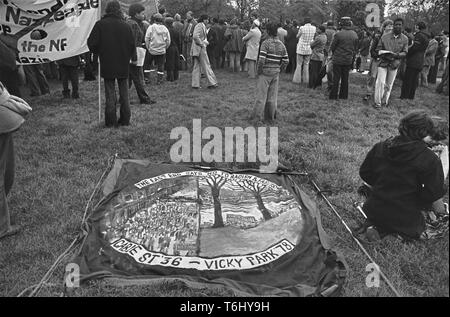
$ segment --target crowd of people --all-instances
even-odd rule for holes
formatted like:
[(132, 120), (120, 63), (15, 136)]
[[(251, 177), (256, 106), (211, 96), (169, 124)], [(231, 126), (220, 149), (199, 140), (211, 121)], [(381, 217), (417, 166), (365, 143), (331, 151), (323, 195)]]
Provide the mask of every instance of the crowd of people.
[[(171, 15), (162, 8), (147, 21), (142, 4), (132, 4), (126, 17), (118, 1), (112, 0), (107, 3), (104, 15), (95, 25), (87, 40), (90, 52), (45, 65), (26, 65), (21, 68), (17, 67), (14, 44), (0, 37), (0, 117), (2, 125), (0, 131), (0, 237), (16, 233), (18, 229), (10, 225), (6, 197), (13, 182), (14, 158), (11, 134), (24, 122), (17, 113), (27, 114), (31, 109), (20, 97), (20, 72), (26, 79), (32, 96), (50, 93), (45, 73), (62, 78), (63, 98), (79, 98), (79, 68), (83, 65), (85, 80), (95, 80), (96, 68), (100, 62), (100, 76), (104, 79), (105, 93), (105, 127), (130, 126), (131, 116), (129, 92), (133, 83), (141, 104), (155, 103), (148, 92), (148, 83), (156, 72), (156, 85), (178, 80), (180, 70), (192, 71), (191, 89), (201, 89), (202, 78), (206, 79), (208, 88), (215, 89), (220, 87), (214, 71), (226, 67), (232, 72), (248, 72), (248, 77), (256, 80), (256, 97), (251, 117), (268, 122), (276, 121), (280, 73), (285, 71), (292, 75), (292, 83), (315, 90), (327, 81), (327, 93), (330, 100), (347, 99), (349, 95), (349, 75), (352, 70), (367, 75), (366, 95), (363, 100), (372, 102), (374, 109), (389, 106), (392, 88), (396, 79), (402, 80), (400, 99), (414, 99), (419, 85), (426, 87), (437, 82), (437, 73), (444, 68), (444, 75), (436, 91), (448, 94), (448, 31), (436, 35), (429, 33), (425, 22), (417, 22), (414, 32), (406, 27), (403, 19), (385, 20), (379, 30), (357, 29), (349, 18), (341, 18), (336, 28), (332, 21), (318, 25), (306, 17), (300, 27), (299, 22), (289, 20), (282, 24), (269, 21), (252, 14), (248, 21), (211, 19), (205, 14), (196, 19), (190, 11), (183, 20), (180, 14)], [(389, 218), (390, 227), (385, 231), (398, 231), (415, 236), (424, 228), (416, 212), (415, 232), (406, 229), (403, 217), (391, 218), (398, 214), (375, 216), (380, 205), (389, 205), (398, 212), (407, 212), (402, 208), (393, 208), (401, 203), (408, 207), (407, 197), (415, 197), (417, 205), (432, 204), (437, 213), (443, 214), (442, 191), (443, 179), (439, 164), (427, 149), (426, 140), (436, 136), (435, 122), (425, 113), (414, 113), (401, 120), (398, 137), (376, 146), (369, 154), (361, 170), (361, 176), (373, 193), (366, 206), (371, 221), (381, 227), (386, 226), (383, 217)], [(404, 183), (408, 194), (402, 193), (394, 197), (390, 185)], [(119, 89), (120, 116), (116, 112), (116, 81)], [(30, 34), (32, 39), (40, 39), (42, 35), (38, 30)], [(419, 154), (429, 165), (415, 164)], [(404, 174), (393, 172), (398, 166), (404, 167)], [(397, 227), (392, 225), (396, 220), (401, 224)]]
[(132, 242), (145, 246), (147, 250), (168, 254), (179, 255), (184, 254), (195, 255), (196, 249), (198, 230), (198, 214), (195, 205), (189, 205), (182, 202), (169, 202), (162, 201), (145, 209), (139, 211), (131, 217), (119, 219), (107, 229), (108, 236), (112, 239), (123, 237)]

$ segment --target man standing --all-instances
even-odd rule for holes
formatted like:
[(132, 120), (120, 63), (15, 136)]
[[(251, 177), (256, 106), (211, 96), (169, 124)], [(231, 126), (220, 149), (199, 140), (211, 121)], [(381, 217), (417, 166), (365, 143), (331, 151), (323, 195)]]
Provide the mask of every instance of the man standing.
[[(288, 31), (284, 28), (282, 24), (281, 23), (278, 25), (277, 34), (277, 35), (280, 41), (284, 44), (285, 44), (285, 40), (288, 34)], [(290, 24), (290, 20), (286, 21), (288, 26)]]
[[(99, 54), (101, 70), (101, 75), (104, 79), (105, 87), (106, 106), (105, 111), (105, 123), (106, 127), (115, 127), (118, 125), (126, 126), (130, 124), (131, 112), (130, 112), (128, 88), (129, 64), (131, 59), (135, 64), (137, 59), (135, 42), (133, 36), (131, 28), (124, 19), (121, 10), (120, 4), (117, 0), (113, 0), (107, 3), (105, 10), (106, 14), (101, 20), (96, 23), (88, 39), (87, 43), (90, 51)], [(117, 121), (116, 110), (116, 105), (115, 82), (117, 80), (119, 89), (120, 117)]]
[(170, 17), (166, 17), (165, 22), (170, 34), (171, 42), (169, 47), (167, 50), (166, 61), (167, 81), (171, 82), (175, 81), (179, 79), (179, 67), (181, 44), (181, 34), (174, 29), (174, 19)]
[(414, 43), (409, 49), (406, 59), (406, 68), (401, 90), (401, 99), (408, 99), (413, 100), (415, 96), (416, 89), (418, 84), (419, 76), (423, 66), (425, 53), (429, 43), (429, 35), (425, 32), (427, 28), (425, 22), (419, 22), (416, 26), (416, 30), (417, 32), (414, 36)]
[(316, 31), (316, 27), (311, 25), (311, 20), (308, 16), (305, 20), (305, 24), (299, 30), (297, 37), (299, 40), (297, 47), (297, 67), (293, 79), (294, 83), (301, 83), (303, 82), (307, 84), (309, 83), (309, 64), (312, 52), (310, 44), (313, 42)]
[(296, 50), (298, 41), (297, 36), (299, 28), (298, 29), (298, 24), (296, 20), (295, 20), (291, 23), (293, 24), (288, 25), (288, 33), (286, 39), (286, 45), (285, 45), (288, 52), (289, 58), (289, 63), (286, 69), (286, 73), (293, 73), (296, 69), (297, 64), (296, 63)]
[(332, 63), (332, 54), (330, 50), (331, 44), (333, 40), (336, 33), (336, 29), (335, 29), (333, 21), (328, 21), (325, 33), (327, 37), (327, 41), (325, 49), (325, 62), (326, 66), (324, 70), (324, 71), (326, 71), (321, 73), (321, 80), (326, 74), (327, 78), (327, 88), (328, 92), (330, 92), (332, 87), (332, 70), (333, 72)]
[(435, 64), (435, 58), (439, 45), (438, 41), (435, 38), (434, 34), (432, 32), (431, 34), (429, 43), (425, 53), (424, 61), (424, 65), (422, 69), (420, 77), (421, 81), (421, 85), (424, 87), (428, 87), (428, 78), (430, 70)]
[(184, 42), (183, 51), (183, 56), (185, 57), (186, 61), (186, 65), (188, 70), (192, 70), (192, 58), (191, 54), (192, 44), (193, 34), (196, 23), (197, 23), (193, 17), (193, 15), (192, 11), (190, 11), (186, 13), (186, 20), (184, 25), (183, 36), (183, 44)]
[(149, 52), (151, 57), (151, 61), (154, 61), (157, 66), (157, 84), (159, 85), (163, 83), (164, 75), (164, 66), (167, 49), (169, 48), (171, 41), (170, 33), (166, 26), (163, 23), (163, 16), (159, 13), (154, 15), (154, 19), (155, 23), (148, 28), (145, 36), (145, 40), (146, 46)]
[(272, 121), (276, 119), (277, 109), (277, 103), (279, 79), (280, 72), (284, 70), (288, 64), (289, 60), (286, 48), (282, 42), (278, 39), (277, 32), (277, 25), (273, 23), (268, 23), (266, 27), (269, 38), (262, 43), (257, 68), (259, 76), (257, 86), (257, 93), (256, 100), (253, 111), (253, 117), (259, 120), (262, 113), (265, 121)]
[(379, 41), (380, 41), (382, 36), (385, 34), (391, 33), (393, 29), (393, 21), (389, 19), (386, 19), (380, 28), (379, 33), (378, 31), (374, 34), (371, 42), (370, 47), (371, 62), (369, 68), (369, 74), (367, 75), (366, 86), (366, 94), (363, 100), (367, 102), (372, 99), (374, 93), (376, 81), (378, 73), (378, 67), (380, 60), (377, 49)]
[(394, 22), (393, 32), (388, 33), (382, 36), (376, 49), (378, 57), (380, 55), (380, 62), (378, 66), (378, 72), (375, 89), (375, 97), (374, 95), (375, 102), (374, 107), (377, 108), (388, 105), (392, 87), (396, 77), (398, 69), (401, 63), (401, 59), (405, 58), (408, 51), (408, 37), (402, 33), (404, 20), (398, 17)]
[(213, 21), (214, 22), (206, 24), (207, 30), (207, 40), (209, 44), (207, 47), (207, 53), (210, 64), (212, 68), (215, 68), (217, 64), (215, 52), (218, 40), (216, 31), (215, 27), (214, 27), (217, 22), (217, 20)]
[[(32, 64), (30, 65), (24, 65), (23, 67), (27, 82), (29, 86), (30, 90), (30, 96), (38, 96), (43, 95), (50, 94), (50, 88), (46, 77), (44, 73), (44, 69), (42, 64)], [(38, 41), (43, 39), (44, 35), (40, 30), (34, 30), (30, 35), (30, 39)]]
[(363, 31), (363, 37), (360, 42), (359, 47), (359, 53), (361, 57), (361, 63), (359, 68), (359, 72), (364, 73), (368, 72), (370, 63), (370, 58), (369, 53), (370, 55), (370, 49), (371, 39), (369, 31), (364, 30), (366, 31)]
[(256, 78), (256, 64), (258, 57), (261, 36), (261, 32), (259, 29), (260, 23), (256, 18), (253, 22), (252, 28), (249, 32), (243, 39), (247, 46), (246, 55), (245, 57), (248, 64), (248, 72), (249, 78), (254, 79)]
[(353, 57), (357, 51), (359, 39), (355, 31), (351, 30), (352, 22), (348, 19), (343, 19), (341, 22), (342, 30), (336, 33), (333, 41), (329, 50), (332, 52), (333, 74), (333, 84), (329, 95), (329, 99), (348, 99), (348, 83), (349, 75), (352, 65)]
[(217, 64), (211, 65), (217, 69), (221, 67), (224, 56), (223, 51), (223, 49), (225, 45), (225, 37), (224, 39), (225, 29), (224, 22), (221, 18), (221, 20), (217, 20), (215, 19), (212, 27), (211, 28), (215, 31), (217, 40), (216, 39), (216, 43), (214, 51), (215, 63)]
[(325, 27), (322, 25), (317, 28), (317, 34), (314, 40), (311, 44), (312, 53), (311, 58), (311, 63), (309, 69), (309, 81), (308, 88), (314, 89), (317, 87), (321, 86), (321, 82), (320, 73), (325, 58), (324, 51), (326, 45), (327, 39), (325, 32)]
[(145, 27), (142, 22), (145, 18), (145, 7), (138, 3), (136, 3), (129, 6), (129, 15), (130, 17), (127, 21), (132, 29), (137, 53), (140, 52), (137, 55), (137, 64), (130, 64), (130, 73), (129, 88), (133, 82), (139, 99), (141, 104), (154, 104), (156, 101), (151, 100), (145, 89), (143, 64), (145, 56), (145, 48), (143, 48), (144, 40), (144, 34)]
[(204, 70), (206, 77), (208, 81), (208, 88), (217, 88), (218, 84), (214, 73), (211, 68), (207, 53), (207, 48), (208, 44), (207, 37), (207, 30), (206, 25), (209, 21), (208, 15), (202, 15), (199, 20), (194, 30), (193, 35), (191, 54), (194, 64), (192, 74), (192, 88), (199, 89), (200, 87), (201, 69)]

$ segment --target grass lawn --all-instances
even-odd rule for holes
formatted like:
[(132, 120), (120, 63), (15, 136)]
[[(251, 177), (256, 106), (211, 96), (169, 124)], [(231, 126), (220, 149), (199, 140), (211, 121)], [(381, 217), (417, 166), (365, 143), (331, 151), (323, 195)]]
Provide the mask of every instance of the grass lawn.
[[(24, 226), (20, 235), (0, 241), (0, 296), (16, 296), (24, 289), (39, 282), (57, 257), (67, 248), (78, 232), (87, 201), (107, 165), (108, 158), (116, 153), (123, 158), (147, 158), (157, 162), (170, 162), (169, 151), (174, 141), (168, 138), (173, 127), (183, 126), (191, 129), (193, 118), (202, 119), (202, 127), (246, 127), (252, 124), (247, 118), (254, 101), (255, 81), (247, 79), (245, 75), (219, 71), (217, 75), (221, 88), (194, 90), (190, 89), (190, 74), (183, 72), (178, 83), (166, 83), (160, 87), (150, 86), (150, 95), (159, 102), (155, 105), (139, 105), (133, 87), (132, 100), (132, 125), (126, 128), (106, 129), (98, 121), (97, 94), (97, 82), (82, 82), (79, 101), (62, 100), (61, 88), (57, 82), (52, 85), (52, 94), (29, 100), (34, 111), (24, 126), (14, 135), (16, 148), (16, 181), (9, 199), (13, 222)], [(358, 169), (368, 151), (375, 143), (395, 134), (399, 119), (412, 109), (420, 108), (449, 119), (448, 97), (435, 94), (433, 85), (430, 89), (419, 88), (415, 102), (399, 100), (399, 85), (395, 86), (389, 108), (376, 110), (363, 102), (365, 77), (359, 74), (351, 74), (349, 101), (329, 101), (322, 90), (310, 90), (290, 83), (290, 76), (283, 75), (280, 83), (278, 120), (275, 125), (279, 127), (279, 152), (280, 162), (299, 171), (308, 171), (323, 190), (330, 190), (328, 196), (349, 225), (356, 225), (361, 218), (352, 207), (352, 202), (359, 199), (355, 191), (360, 184)], [(449, 296), (449, 234), (443, 240), (406, 244), (395, 240), (387, 240), (368, 248), (369, 253), (403, 296)], [(318, 198), (317, 202), (322, 215), (323, 226), (338, 250), (343, 253), (349, 266), (349, 273), (343, 296), (394, 296), (385, 283), (376, 289), (365, 286), (367, 260), (338, 219), (330, 213), (323, 200)], [(114, 288), (100, 281), (76, 291), (75, 296), (230, 296), (229, 292), (194, 291), (175, 283), (167, 283), (151, 287)], [(43, 289), (39, 295), (58, 296), (61, 292), (64, 267), (60, 266), (50, 281), (54, 285)], [(306, 182), (302, 188), (314, 198), (316, 193)]]

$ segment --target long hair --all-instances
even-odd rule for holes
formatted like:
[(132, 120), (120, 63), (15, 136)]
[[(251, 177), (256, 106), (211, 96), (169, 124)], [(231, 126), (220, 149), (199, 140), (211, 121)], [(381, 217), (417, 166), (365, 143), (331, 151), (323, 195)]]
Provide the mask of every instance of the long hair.
[(434, 127), (433, 119), (423, 110), (416, 110), (409, 113), (401, 119), (398, 130), (401, 135), (411, 140), (422, 140), (428, 136), (432, 136)]
[(120, 3), (116, 0), (112, 0), (108, 2), (105, 9), (105, 13), (108, 15), (112, 15), (117, 17), (120, 18), (124, 18), (121, 8), (121, 7)]

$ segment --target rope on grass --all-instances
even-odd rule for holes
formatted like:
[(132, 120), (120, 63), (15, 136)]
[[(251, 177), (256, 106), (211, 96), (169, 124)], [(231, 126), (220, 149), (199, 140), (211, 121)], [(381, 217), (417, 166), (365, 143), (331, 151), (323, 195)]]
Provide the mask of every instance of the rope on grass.
[(105, 176), (111, 169), (114, 162), (118, 155), (116, 154), (110, 157), (108, 161), (108, 165), (107, 167), (100, 178), (90, 197), (86, 206), (82, 220), (82, 225), (85, 223), (87, 214), (89, 209), (89, 205), (90, 205), (93, 199)]
[[(29, 287), (22, 291), (17, 297), (20, 297), (31, 289), (33, 289), (28, 296), (29, 297), (37, 296), (42, 287), (46, 285), (53, 285), (48, 283), (49, 280), (53, 274), (57, 267), (67, 255), (71, 253), (76, 245), (80, 240), (80, 235), (74, 239), (70, 245), (55, 261), (46, 273), (38, 284)], [(104, 172), (100, 178), (91, 195), (87, 203), (84, 214), (82, 220), (81, 226), (82, 228), (87, 219), (86, 217), (90, 206), (94, 197), (98, 190), (105, 176), (110, 170), (114, 162), (117, 157), (117, 153), (108, 159), (108, 165)]]
[[(339, 219), (346, 229), (350, 234), (352, 238), (357, 244), (362, 251), (372, 263), (376, 266), (377, 270), (382, 278), (397, 297), (402, 297), (400, 293), (396, 289), (393, 284), (381, 270), (380, 268), (373, 259), (358, 239), (354, 235), (350, 228), (341, 216), (328, 199), (320, 189), (316, 183), (310, 178), (310, 181), (316, 190)], [(293, 182), (296, 187), (299, 186), (294, 182), (290, 176), (287, 177)]]
[[(22, 291), (22, 292), (17, 295), (17, 297), (22, 297), (29, 291), (37, 286), (39, 284), (36, 284), (29, 287), (28, 287)], [(41, 286), (44, 287), (56, 287), (60, 286), (58, 284), (50, 283), (45, 283)]]

